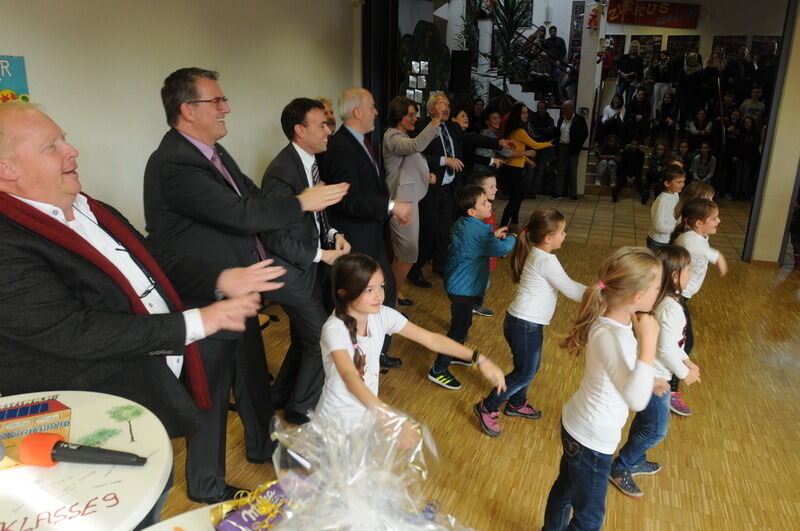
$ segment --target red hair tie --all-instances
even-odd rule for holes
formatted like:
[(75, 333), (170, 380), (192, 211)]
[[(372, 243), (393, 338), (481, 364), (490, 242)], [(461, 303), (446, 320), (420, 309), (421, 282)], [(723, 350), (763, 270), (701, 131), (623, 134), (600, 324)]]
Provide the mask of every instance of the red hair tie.
[(601, 281), (600, 280), (597, 284), (600, 288), (601, 290), (605, 288), (606, 288), (606, 284)]

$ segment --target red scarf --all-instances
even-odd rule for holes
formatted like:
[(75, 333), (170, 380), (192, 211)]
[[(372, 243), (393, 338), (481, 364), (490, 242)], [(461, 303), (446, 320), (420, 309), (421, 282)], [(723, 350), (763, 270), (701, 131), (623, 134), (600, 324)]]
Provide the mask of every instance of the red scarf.
[[(141, 300), (126, 277), (101, 253), (67, 226), (55, 220), (29, 205), (5, 193), (0, 193), (0, 212), (15, 222), (58, 245), (82, 257), (109, 276), (129, 298), (132, 314), (149, 314)], [(91, 210), (101, 227), (108, 231), (116, 239), (146, 268), (170, 303), (179, 311), (183, 311), (184, 307), (177, 293), (164, 272), (139, 239), (129, 228), (97, 201), (85, 194)], [(186, 346), (184, 358), (186, 362), (189, 390), (197, 407), (201, 409), (212, 409), (205, 372), (197, 345), (193, 343)]]

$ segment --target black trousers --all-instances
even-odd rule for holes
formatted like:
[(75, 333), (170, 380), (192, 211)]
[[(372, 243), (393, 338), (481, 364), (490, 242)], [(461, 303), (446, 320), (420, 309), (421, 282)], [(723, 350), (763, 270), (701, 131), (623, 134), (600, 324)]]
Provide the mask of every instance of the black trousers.
[[(684, 350), (688, 356), (690, 355), (693, 348), (694, 340), (692, 323), (690, 311), (688, 305), (688, 299), (681, 297), (681, 304), (683, 308), (686, 319), (686, 324)], [(670, 381), (671, 391), (675, 392), (679, 390), (680, 379), (673, 375)]]
[[(628, 186), (628, 176), (618, 174), (615, 186), (612, 191), (612, 199), (616, 202), (622, 189)], [(633, 181), (633, 185), (644, 201), (650, 195), (645, 190), (641, 175), (635, 175)]]
[(205, 370), (213, 409), (201, 412), (201, 430), (192, 438), (187, 440), (186, 472), (187, 490), (192, 497), (208, 498), (218, 496), (225, 487), (226, 430), (230, 392), (233, 388), (238, 414), (244, 427), (246, 455), (250, 458), (270, 461), (275, 444), (270, 438), (269, 425), (274, 412), (267, 377), (268, 372), (262, 336), (257, 317), (246, 320), (246, 329), (237, 339), (227, 340), (207, 338), (198, 343)]
[(508, 202), (503, 212), (501, 219), (500, 226), (506, 226), (510, 222), (515, 224), (519, 224), (519, 212), (524, 196), (524, 177), (523, 173), (524, 167), (504, 166), (501, 168), (504, 191), (509, 197)]
[(416, 274), (427, 262), (432, 260), (434, 270), (440, 273), (444, 273), (447, 262), (447, 253), (449, 245), (450, 231), (454, 218), (455, 199), (454, 194), (454, 185), (452, 184), (429, 187), (427, 194), (419, 203), (420, 226), (419, 241), (419, 253), (415, 271), (411, 274)]
[(558, 176), (556, 181), (555, 196), (575, 196), (577, 193), (577, 171), (579, 155), (574, 155), (570, 153), (570, 148), (568, 144), (557, 144), (558, 170)]
[[(463, 344), (466, 339), (473, 320), (473, 308), (476, 303), (481, 303), (481, 297), (455, 301), (451, 301), (451, 323), (447, 336), (455, 341)], [(434, 364), (436, 372), (441, 373), (449, 367), (452, 357), (444, 354), (438, 354)]]
[(273, 403), (279, 408), (283, 406), (295, 412), (304, 414), (315, 408), (320, 396), (324, 380), (324, 373), (320, 348), (321, 329), (328, 316), (324, 309), (320, 290), (317, 286), (315, 291), (304, 305), (282, 305), (290, 321), (290, 343), (272, 390)]

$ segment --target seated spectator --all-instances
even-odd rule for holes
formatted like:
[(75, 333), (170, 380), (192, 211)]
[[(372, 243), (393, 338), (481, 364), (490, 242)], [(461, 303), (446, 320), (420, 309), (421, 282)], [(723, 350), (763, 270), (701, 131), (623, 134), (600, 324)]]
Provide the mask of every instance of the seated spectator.
[(648, 167), (645, 185), (645, 192), (649, 198), (650, 193), (655, 187), (655, 193), (654, 198), (657, 197), (662, 190), (661, 181), (661, 173), (668, 163), (667, 159), (668, 153), (666, 144), (660, 143), (655, 146), (648, 159)]
[(610, 134), (615, 134), (620, 140), (623, 130), (623, 120), (625, 113), (622, 95), (615, 95), (609, 104), (604, 108), (598, 135), (598, 141), (602, 142), (605, 137)]
[[(664, 96), (670, 89), (672, 78), (670, 53), (666, 50), (661, 50), (656, 62), (655, 58), (649, 69), (652, 69), (651, 75), (654, 82), (653, 91), (653, 95), (651, 99), (653, 106), (651, 117), (657, 119), (658, 108), (663, 101)], [(674, 103), (674, 93), (673, 98)]]
[(699, 153), (693, 159), (690, 168), (690, 172), (694, 180), (700, 180), (708, 184), (712, 184), (716, 169), (716, 158), (711, 151), (711, 146), (709, 142), (705, 141), (701, 143)]
[(735, 166), (735, 176), (733, 180), (731, 194), (734, 199), (742, 200), (751, 198), (755, 187), (755, 180), (754, 173), (758, 166), (760, 155), (759, 151), (761, 140), (760, 130), (751, 118), (743, 118), (736, 155), (732, 159)]
[(634, 186), (640, 195), (642, 204), (646, 203), (648, 198), (642, 185), (642, 174), (645, 157), (644, 153), (640, 148), (638, 140), (633, 138), (622, 153), (616, 184), (612, 192), (612, 202), (618, 202), (620, 191), (627, 186)]
[(608, 180), (607, 184), (611, 185), (616, 182), (616, 177), (621, 158), (621, 151), (619, 145), (617, 135), (611, 134), (606, 137), (604, 144), (600, 148), (597, 153), (598, 162), (597, 167), (597, 173), (595, 181), (595, 185), (602, 185), (604, 176), (608, 175)]
[(712, 122), (707, 118), (707, 113), (703, 108), (697, 111), (696, 118), (689, 123), (687, 136), (687, 140), (691, 149), (695, 151), (702, 142), (711, 142)]
[(625, 118), (627, 137), (628, 140), (636, 139), (641, 143), (645, 143), (649, 135), (651, 106), (646, 96), (646, 92), (643, 88), (639, 88), (629, 103), (627, 109)]
[(469, 126), (467, 129), (468, 132), (474, 133), (478, 133), (480, 130), (480, 126), (479, 121), (483, 114), (485, 107), (485, 103), (483, 99), (478, 97), (473, 100), (473, 105), (470, 113), (469, 114)]
[(666, 90), (660, 103), (656, 109), (656, 116), (652, 128), (652, 134), (653, 142), (658, 142), (665, 136), (664, 140), (670, 149), (673, 144), (677, 118), (679, 109), (673, 92)]
[[(689, 143), (686, 141), (682, 141), (679, 145), (677, 150), (674, 153), (674, 155), (681, 158), (684, 168), (689, 169), (695, 154), (691, 149)], [(687, 174), (687, 185), (691, 180), (691, 175)]]
[(743, 118), (752, 118), (756, 126), (764, 125), (762, 122), (765, 115), (766, 106), (761, 100), (763, 91), (761, 87), (756, 86), (752, 89), (750, 98), (744, 100), (741, 105), (740, 109)]

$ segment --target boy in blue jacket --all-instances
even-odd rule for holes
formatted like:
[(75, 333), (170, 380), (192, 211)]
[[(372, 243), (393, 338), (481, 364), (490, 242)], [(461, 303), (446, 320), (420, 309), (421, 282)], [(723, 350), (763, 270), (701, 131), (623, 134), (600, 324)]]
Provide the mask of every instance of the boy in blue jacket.
[[(468, 185), (458, 190), (456, 198), (456, 206), (461, 214), (452, 227), (447, 267), (445, 274), (445, 288), (451, 300), (451, 324), (447, 336), (456, 341), (464, 343), (472, 323), (472, 310), (475, 304), (482, 304), (489, 275), (489, 258), (495, 256), (504, 256), (513, 250), (516, 240), (514, 236), (508, 234), (508, 227), (502, 227), (493, 231), (492, 226), (482, 222), (492, 214), (492, 205), (482, 187), (475, 185)], [(461, 388), (461, 383), (450, 373), (449, 368), (452, 358), (439, 353), (428, 375), (428, 379), (445, 388), (454, 390)]]

